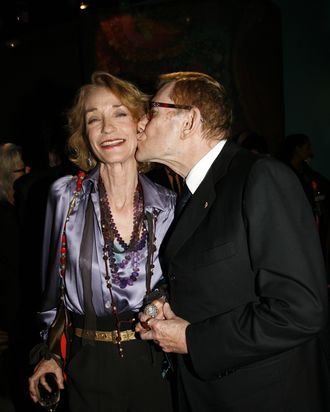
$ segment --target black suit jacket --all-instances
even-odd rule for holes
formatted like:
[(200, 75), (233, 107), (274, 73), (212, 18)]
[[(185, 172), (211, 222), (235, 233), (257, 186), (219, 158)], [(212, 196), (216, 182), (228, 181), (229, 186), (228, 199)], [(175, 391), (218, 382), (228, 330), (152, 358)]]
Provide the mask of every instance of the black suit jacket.
[(328, 373), (317, 335), (325, 327), (327, 308), (326, 276), (318, 237), (310, 206), (297, 178), (288, 167), (272, 158), (255, 155), (228, 141), (172, 230), (164, 249), (164, 261), (170, 284), (171, 302), (174, 312), (191, 323), (187, 329), (186, 335), (189, 354), (178, 357), (178, 379), (180, 411), (229, 411), (233, 412), (326, 411)]

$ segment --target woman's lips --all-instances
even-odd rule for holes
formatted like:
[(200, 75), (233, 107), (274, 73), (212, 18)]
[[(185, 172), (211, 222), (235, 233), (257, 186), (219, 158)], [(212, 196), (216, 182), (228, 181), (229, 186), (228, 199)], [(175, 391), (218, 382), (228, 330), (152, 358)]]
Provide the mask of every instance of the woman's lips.
[(108, 140), (101, 143), (100, 146), (102, 148), (110, 148), (121, 144), (126, 140), (122, 139), (114, 139), (112, 140)]

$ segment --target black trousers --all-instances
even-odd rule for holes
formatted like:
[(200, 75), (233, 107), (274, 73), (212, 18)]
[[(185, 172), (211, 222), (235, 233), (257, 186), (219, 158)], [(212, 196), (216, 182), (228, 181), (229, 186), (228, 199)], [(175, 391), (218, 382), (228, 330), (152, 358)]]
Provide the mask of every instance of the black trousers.
[(155, 344), (137, 339), (132, 341), (122, 342), (124, 357), (119, 357), (117, 345), (112, 343), (95, 341), (91, 344), (82, 343), (80, 338), (74, 337), (71, 346), (70, 357), (67, 367), (67, 376), (68, 400), (70, 412), (169, 412), (173, 411), (171, 395), (170, 383), (161, 377), (161, 364), (164, 357), (163, 353)]

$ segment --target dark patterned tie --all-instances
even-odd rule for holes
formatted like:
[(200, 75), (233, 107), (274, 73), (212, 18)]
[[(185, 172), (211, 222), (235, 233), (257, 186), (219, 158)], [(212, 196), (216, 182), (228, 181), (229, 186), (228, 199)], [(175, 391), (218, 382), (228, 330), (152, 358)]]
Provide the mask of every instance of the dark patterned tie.
[(179, 175), (169, 168), (170, 167), (165, 166), (166, 173), (169, 181), (170, 183), (171, 189), (179, 195), (181, 193), (181, 189), (183, 185), (182, 179)]
[(175, 212), (175, 216), (178, 217), (182, 212), (192, 195), (187, 185), (185, 183), (182, 190), (182, 191), (180, 195), (177, 200)]

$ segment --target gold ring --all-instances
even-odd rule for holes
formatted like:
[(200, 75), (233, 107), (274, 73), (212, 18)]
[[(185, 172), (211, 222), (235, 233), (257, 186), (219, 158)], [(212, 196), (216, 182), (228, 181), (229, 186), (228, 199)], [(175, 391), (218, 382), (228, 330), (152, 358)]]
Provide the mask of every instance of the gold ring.
[(146, 330), (151, 330), (151, 329), (148, 323), (152, 318), (150, 317), (145, 321), (140, 321), (141, 326)]

